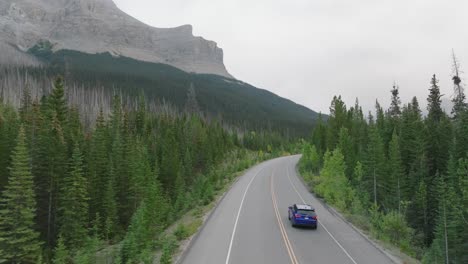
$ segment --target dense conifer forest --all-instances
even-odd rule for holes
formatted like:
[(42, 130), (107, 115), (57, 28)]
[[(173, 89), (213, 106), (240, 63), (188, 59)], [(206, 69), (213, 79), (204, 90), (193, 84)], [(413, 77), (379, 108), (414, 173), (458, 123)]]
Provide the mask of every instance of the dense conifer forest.
[(340, 97), (334, 97), (331, 104), (328, 122), (319, 122), (313, 131), (312, 137), (304, 147), (300, 168), (302, 175), (317, 195), (340, 210), (356, 225), (366, 230), (379, 239), (395, 245), (408, 254), (419, 259), (424, 263), (468, 263), (468, 108), (457, 70), (453, 78), (454, 83), (453, 108), (449, 115), (441, 107), (441, 95), (437, 78), (434, 74), (430, 80), (427, 110), (428, 114), (423, 116), (418, 100), (414, 97), (410, 103), (401, 104), (398, 87), (394, 86), (391, 92), (391, 105), (385, 111), (377, 101), (375, 113), (369, 113), (365, 116), (357, 100), (353, 106), (347, 107)]
[[(120, 96), (114, 96), (109, 115), (100, 110), (94, 126), (85, 129), (76, 105), (70, 105), (66, 98), (66, 86), (62, 78), (56, 78), (51, 93), (41, 98), (35, 97), (26, 89), (22, 96), (19, 110), (0, 99), (0, 262), (15, 263), (96, 263), (100, 252), (112, 248), (112, 263), (152, 263), (154, 249), (162, 249), (161, 263), (170, 263), (175, 242), (162, 237), (164, 230), (173, 222), (197, 206), (211, 203), (218, 192), (231, 181), (234, 174), (271, 155), (276, 150), (283, 150), (290, 145), (279, 134), (256, 131), (244, 131), (241, 135), (222, 126), (220, 122), (200, 117), (196, 99), (186, 101), (185, 112), (149, 112), (144, 99), (140, 100), (135, 108), (124, 107)], [(187, 227), (180, 226), (175, 233), (179, 239), (187, 236)]]

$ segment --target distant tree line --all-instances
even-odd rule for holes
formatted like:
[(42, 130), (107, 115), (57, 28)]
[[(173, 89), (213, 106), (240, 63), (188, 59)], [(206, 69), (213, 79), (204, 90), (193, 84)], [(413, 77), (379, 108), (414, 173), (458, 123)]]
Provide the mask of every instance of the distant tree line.
[(401, 105), (398, 86), (394, 86), (391, 92), (391, 106), (385, 111), (377, 101), (375, 114), (369, 113), (366, 119), (357, 100), (354, 106), (348, 108), (339, 96), (333, 98), (330, 108), (330, 116), (327, 122), (319, 121), (303, 151), (303, 156), (300, 163), (301, 170), (316, 193), (345, 212), (352, 215), (352, 220), (359, 225), (367, 228), (378, 237), (396, 244), (406, 252), (423, 260), (423, 263), (468, 263), (468, 108), (458, 72), (458, 64), (453, 79), (454, 83), (453, 108), (449, 116), (441, 107), (441, 95), (436, 75), (431, 76), (426, 117), (422, 115), (418, 101), (415, 96), (410, 103)]
[(99, 110), (94, 127), (85, 129), (76, 106), (70, 106), (65, 96), (65, 85), (62, 78), (57, 78), (50, 93), (40, 98), (34, 96), (26, 89), (22, 96), (19, 109), (0, 101), (0, 260), (9, 263), (95, 263), (96, 252), (105, 244), (119, 243), (120, 249), (116, 262), (127, 263), (140, 263), (142, 254), (150, 256), (159, 235), (171, 223), (195, 205), (209, 203), (227, 175), (213, 170), (229, 157), (229, 163), (237, 164), (234, 159), (243, 160), (247, 149), (261, 150), (265, 153), (284, 148), (289, 144), (279, 135), (260, 131), (239, 135), (233, 130), (226, 130), (218, 121), (202, 119), (196, 111), (196, 99), (192, 98), (187, 108), (194, 111), (176, 114), (149, 111), (143, 98), (131, 109), (124, 106), (119, 96), (113, 96), (109, 115)]

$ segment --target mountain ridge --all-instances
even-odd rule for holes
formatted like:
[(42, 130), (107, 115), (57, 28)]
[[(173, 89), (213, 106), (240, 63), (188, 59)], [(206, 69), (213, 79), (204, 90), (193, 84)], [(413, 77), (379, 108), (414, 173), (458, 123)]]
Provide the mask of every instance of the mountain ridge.
[(53, 44), (53, 51), (64, 50), (73, 50), (93, 54), (108, 52), (115, 56), (121, 56), (128, 57), (143, 61), (167, 64), (188, 72), (214, 74), (232, 78), (223, 63), (223, 52), (216, 43), (194, 35), (192, 25), (184, 25), (173, 28), (158, 28), (147, 25), (120, 10), (112, 0), (3, 0), (0, 4), (0, 42), (12, 45), (23, 51), (27, 50), (42, 41), (48, 41)]

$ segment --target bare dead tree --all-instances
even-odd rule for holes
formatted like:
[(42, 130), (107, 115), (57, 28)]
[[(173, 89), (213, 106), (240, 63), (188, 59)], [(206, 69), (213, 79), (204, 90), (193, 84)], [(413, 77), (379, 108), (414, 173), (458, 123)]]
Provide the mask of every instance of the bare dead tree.
[(466, 110), (467, 106), (467, 105), (465, 101), (466, 98), (464, 93), (464, 89), (461, 82), (460, 73), (461, 73), (460, 66), (459, 62), (455, 55), (454, 51), (452, 49), (452, 68), (453, 74), (452, 78), (454, 85), (454, 92), (452, 100), (453, 104), (452, 114), (456, 119), (460, 112)]
[(192, 82), (187, 92), (187, 97), (185, 107), (186, 112), (190, 114), (201, 114), (200, 108), (197, 101), (196, 96), (195, 88)]

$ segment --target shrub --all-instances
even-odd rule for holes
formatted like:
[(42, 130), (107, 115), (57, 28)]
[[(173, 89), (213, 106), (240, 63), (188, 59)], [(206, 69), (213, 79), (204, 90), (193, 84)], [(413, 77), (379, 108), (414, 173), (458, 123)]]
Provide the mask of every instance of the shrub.
[(402, 215), (397, 212), (392, 211), (382, 217), (382, 231), (385, 237), (389, 239), (390, 242), (396, 245), (408, 247), (409, 242), (413, 232), (412, 232), (411, 228), (409, 228), (407, 223), (403, 215)]
[(175, 237), (179, 240), (179, 241), (184, 239), (188, 237), (189, 236), (189, 232), (188, 228), (184, 225), (183, 224), (179, 224), (174, 232)]

